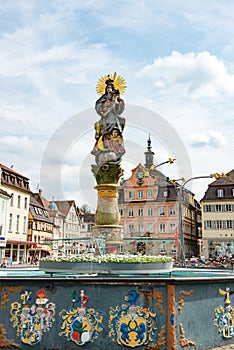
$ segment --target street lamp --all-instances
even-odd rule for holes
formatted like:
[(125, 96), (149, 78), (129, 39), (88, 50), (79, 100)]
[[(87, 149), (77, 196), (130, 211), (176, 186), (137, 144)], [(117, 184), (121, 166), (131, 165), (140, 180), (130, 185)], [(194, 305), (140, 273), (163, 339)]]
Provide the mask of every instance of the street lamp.
[(169, 163), (171, 164), (174, 163), (174, 162), (176, 159), (169, 157), (168, 160), (161, 163), (157, 165), (152, 164), (150, 167), (149, 171), (145, 172), (144, 177), (148, 177), (150, 176), (154, 177), (153, 171), (157, 168), (161, 166), (162, 165)]
[[(183, 224), (182, 205), (184, 197), (184, 193), (185, 185), (189, 182), (193, 180), (207, 178), (214, 178), (218, 179), (222, 177), (222, 178), (226, 178), (227, 175), (223, 172), (220, 174), (216, 172), (207, 176), (198, 176), (190, 178), (187, 180), (183, 178), (176, 180), (171, 180), (171, 182), (175, 187), (178, 197), (178, 249), (178, 255), (179, 259), (182, 263), (182, 266), (185, 266), (185, 260), (184, 241), (184, 229)], [(182, 181), (182, 184), (179, 184), (178, 181)]]

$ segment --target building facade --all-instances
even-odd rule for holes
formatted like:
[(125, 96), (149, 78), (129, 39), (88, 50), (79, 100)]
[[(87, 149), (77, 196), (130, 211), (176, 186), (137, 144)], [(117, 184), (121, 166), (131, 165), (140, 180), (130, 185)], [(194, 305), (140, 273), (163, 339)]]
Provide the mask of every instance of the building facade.
[(53, 221), (49, 214), (47, 209), (45, 209), (43, 205), (35, 199), (34, 195), (32, 192), (30, 199), (29, 215), (28, 234), (28, 241), (32, 241), (32, 246), (28, 250), (28, 262), (33, 261), (39, 260), (43, 257), (47, 256), (51, 250), (51, 242), (53, 238), (54, 228)]
[(12, 169), (0, 164), (0, 189), (7, 192), (11, 197), (8, 203), (8, 207), (6, 221), (6, 243), (5, 254), (9, 259), (10, 263), (21, 263), (26, 262), (27, 258), (27, 251), (31, 244), (27, 239), (28, 223), (28, 217), (30, 198), (30, 194), (29, 179), (23, 175), (17, 172)]
[(208, 188), (201, 202), (202, 208), (202, 231), (203, 235), (202, 240), (202, 246), (203, 252), (207, 259), (220, 255), (225, 256), (229, 256), (234, 253), (234, 169), (229, 172), (225, 178), (221, 177), (208, 185)]
[[(182, 241), (183, 241), (183, 253), (186, 257), (199, 254), (198, 238), (201, 233), (198, 222), (201, 212), (198, 204), (194, 198), (194, 194), (185, 188), (180, 192), (182, 188), (178, 183), (174, 183), (162, 173), (155, 168), (153, 159), (154, 153), (151, 149), (151, 142), (149, 138), (147, 150), (145, 153), (145, 165), (139, 164), (132, 170), (132, 174), (130, 178), (126, 180), (121, 179), (119, 193), (119, 207), (125, 240), (133, 244), (136, 237), (139, 245), (138, 250), (143, 248), (152, 254), (165, 254), (177, 257)], [(182, 212), (182, 232), (179, 232), (179, 212), (180, 208)], [(181, 196), (179, 201), (179, 193)]]

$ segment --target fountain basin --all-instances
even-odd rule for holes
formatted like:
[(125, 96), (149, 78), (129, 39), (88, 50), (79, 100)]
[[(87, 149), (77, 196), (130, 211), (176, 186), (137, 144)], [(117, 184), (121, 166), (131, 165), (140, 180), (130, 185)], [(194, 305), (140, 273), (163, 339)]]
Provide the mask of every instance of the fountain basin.
[(168, 272), (172, 271), (173, 267), (173, 262), (156, 262), (152, 263), (142, 262), (100, 262), (102, 263), (94, 262), (76, 262), (54, 261), (41, 261), (40, 264), (39, 269), (43, 271), (51, 273), (54, 272), (85, 273), (95, 273), (125, 274), (149, 274), (163, 272)]

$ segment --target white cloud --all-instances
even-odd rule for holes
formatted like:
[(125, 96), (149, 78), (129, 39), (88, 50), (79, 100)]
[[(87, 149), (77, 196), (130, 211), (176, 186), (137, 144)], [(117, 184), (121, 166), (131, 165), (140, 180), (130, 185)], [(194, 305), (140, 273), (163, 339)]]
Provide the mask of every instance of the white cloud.
[(214, 130), (210, 129), (205, 132), (193, 134), (191, 134), (188, 136), (189, 144), (195, 147), (200, 147), (209, 146), (213, 148), (222, 147), (227, 145), (227, 142), (225, 138), (222, 134), (221, 132)]
[(223, 62), (214, 55), (206, 51), (200, 52), (196, 54), (192, 52), (183, 54), (174, 50), (171, 55), (165, 57), (157, 58), (152, 65), (148, 65), (141, 69), (139, 73), (139, 77), (147, 77), (153, 81), (155, 86), (161, 89), (161, 91), (171, 92), (173, 91), (178, 95), (193, 99), (198, 99), (204, 97), (214, 98), (216, 96), (224, 93), (231, 96), (234, 96), (234, 75), (229, 74)]
[(4, 136), (0, 138), (0, 145), (1, 151), (4, 151), (16, 153), (20, 153), (29, 149), (32, 147), (32, 144), (28, 137), (24, 136)]

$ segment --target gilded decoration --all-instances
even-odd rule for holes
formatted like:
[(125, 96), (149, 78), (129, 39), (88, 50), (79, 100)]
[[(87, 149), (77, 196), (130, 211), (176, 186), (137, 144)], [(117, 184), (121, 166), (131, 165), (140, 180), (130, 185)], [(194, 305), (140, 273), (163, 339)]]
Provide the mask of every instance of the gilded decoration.
[(126, 294), (124, 299), (127, 303), (120, 306), (112, 307), (110, 308), (109, 329), (110, 327), (109, 336), (113, 342), (116, 342), (117, 344), (127, 346), (133, 348), (140, 346), (145, 345), (153, 341), (156, 331), (156, 313), (149, 310), (149, 309), (137, 304), (137, 301), (139, 297), (139, 293), (135, 290), (131, 290)]
[(168, 335), (168, 346), (171, 350), (175, 350), (176, 348), (176, 302), (175, 293), (176, 289), (175, 285), (168, 285), (167, 288), (167, 305), (168, 313), (167, 317)]
[(156, 300), (156, 305), (158, 309), (160, 314), (164, 314), (165, 312), (163, 308), (163, 293), (160, 291), (140, 291), (140, 294), (143, 294), (147, 299), (151, 298), (155, 300)]
[(216, 326), (217, 327), (219, 332), (222, 336), (224, 338), (229, 339), (227, 338), (232, 338), (234, 335), (234, 306), (232, 303), (231, 305), (230, 297), (234, 292), (234, 291), (227, 287), (226, 290), (219, 289), (219, 294), (223, 296), (224, 296), (224, 304), (223, 306), (221, 305), (214, 310), (215, 312), (214, 326)]
[(0, 324), (0, 348), (9, 349), (16, 348), (20, 348), (20, 345), (15, 343), (14, 340), (8, 340), (6, 336), (6, 331), (3, 325), (4, 324)]
[(183, 326), (180, 322), (179, 326), (180, 332), (180, 344), (182, 348), (189, 346), (195, 347), (196, 345), (197, 344), (190, 339), (191, 338), (186, 338), (185, 335), (184, 328), (183, 330)]
[(91, 152), (95, 157), (96, 165), (92, 165), (92, 171), (98, 184), (112, 183), (116, 185), (123, 174), (123, 170), (120, 166), (120, 161), (125, 152), (123, 137), (123, 132), (125, 125), (125, 119), (122, 115), (125, 108), (125, 104), (121, 96), (124, 92), (126, 88), (126, 83), (124, 78), (116, 73), (107, 75), (100, 78), (95, 89), (100, 96), (95, 103), (95, 109), (100, 118), (94, 125), (95, 133), (95, 144)]
[(86, 304), (88, 303), (89, 299), (87, 295), (85, 295), (84, 290), (81, 290), (79, 294), (75, 291), (71, 294), (72, 302), (72, 307), (68, 309), (63, 309), (59, 314), (62, 320), (61, 331), (58, 336), (65, 336), (68, 341), (73, 341), (76, 345), (80, 346), (84, 345), (88, 342), (93, 342), (97, 338), (99, 333), (103, 330), (103, 326), (102, 322), (103, 318), (100, 311), (97, 311), (92, 308), (86, 308)]
[(42, 338), (44, 333), (49, 331), (52, 326), (54, 321), (55, 311), (55, 304), (49, 301), (46, 291), (42, 288), (36, 292), (36, 300), (33, 304), (33, 293), (29, 290), (22, 290), (20, 296), (20, 302), (16, 301), (11, 304), (11, 308), (10, 312), (11, 316), (10, 321), (12, 321), (14, 329), (15, 327), (17, 331), (16, 335), (21, 338), (21, 342), (25, 344), (31, 345), (35, 345), (39, 343)]
[(184, 306), (184, 301), (186, 297), (190, 296), (193, 292), (193, 290), (187, 291), (183, 290), (179, 292), (179, 305), (178, 310), (180, 315), (181, 314)]
[(15, 287), (9, 286), (5, 286), (7, 287), (2, 287), (1, 294), (1, 307), (3, 311), (5, 307), (5, 306), (10, 300), (9, 301), (9, 296), (11, 293), (15, 293), (21, 290), (22, 290), (23, 287), (21, 286)]

